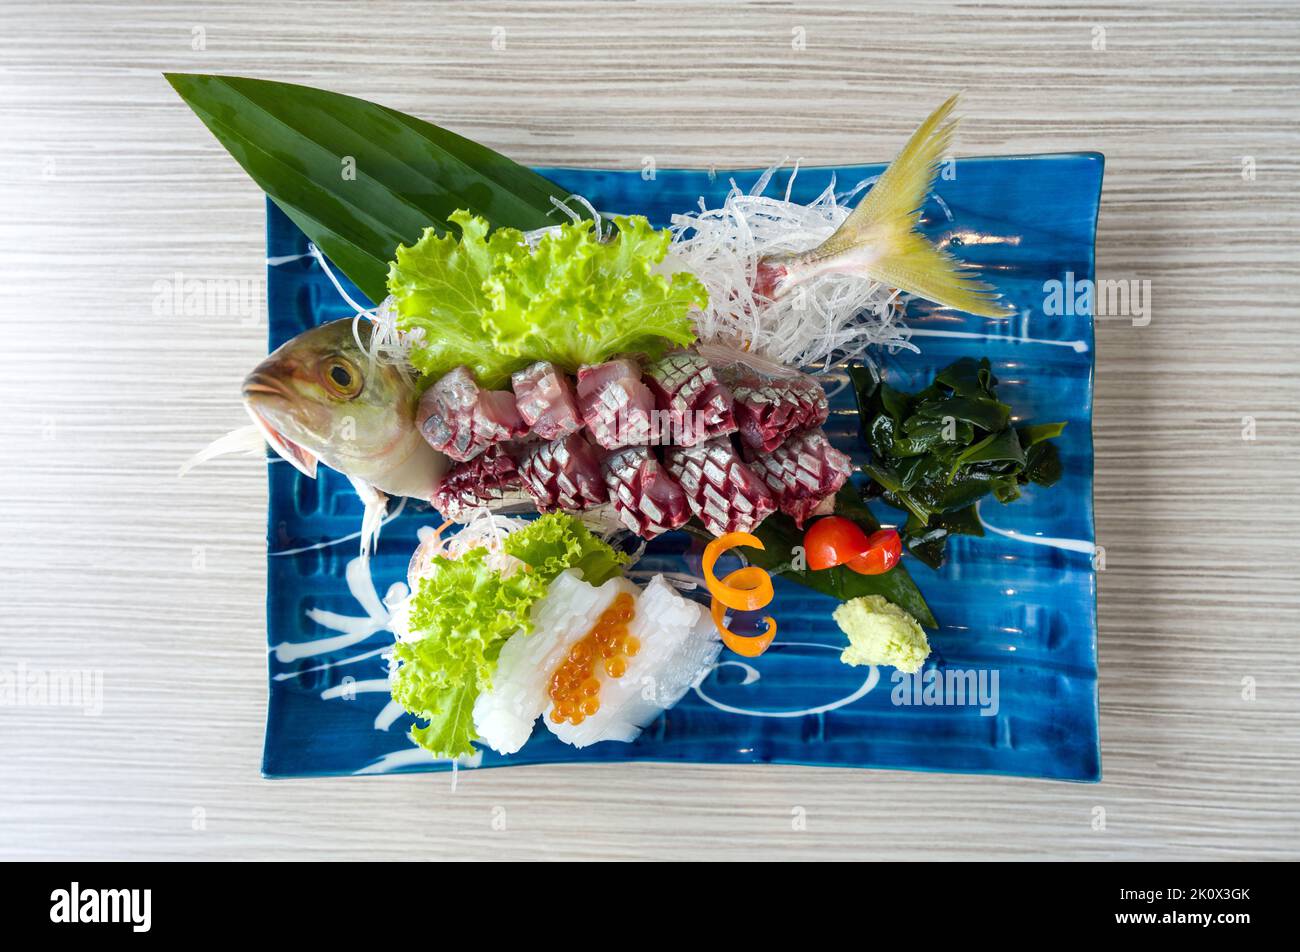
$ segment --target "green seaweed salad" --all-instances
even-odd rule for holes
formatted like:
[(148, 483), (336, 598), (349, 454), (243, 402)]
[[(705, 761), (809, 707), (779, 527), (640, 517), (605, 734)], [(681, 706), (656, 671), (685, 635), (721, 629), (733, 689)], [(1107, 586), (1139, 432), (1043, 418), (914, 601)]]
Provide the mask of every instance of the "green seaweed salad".
[(950, 535), (984, 535), (977, 504), (988, 493), (1003, 504), (1016, 500), (1027, 482), (1050, 488), (1063, 474), (1058, 448), (1050, 441), (1064, 430), (1065, 422), (1012, 426), (1012, 407), (996, 398), (997, 382), (988, 359), (962, 358), (938, 373), (928, 388), (909, 394), (890, 386), (865, 367), (850, 368), (861, 413), (862, 435), (874, 458), (862, 468), (870, 480), (862, 489), (865, 498), (879, 498), (909, 515), (900, 533), (908, 551), (933, 568), (941, 567)]

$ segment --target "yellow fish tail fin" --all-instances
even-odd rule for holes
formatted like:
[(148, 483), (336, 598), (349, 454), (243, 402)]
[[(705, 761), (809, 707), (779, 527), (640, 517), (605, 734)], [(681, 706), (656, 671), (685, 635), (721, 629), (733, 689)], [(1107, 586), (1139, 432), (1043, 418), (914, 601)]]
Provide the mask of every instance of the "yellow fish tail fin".
[(997, 290), (977, 278), (961, 263), (917, 232), (920, 212), (942, 162), (949, 152), (957, 120), (950, 118), (959, 97), (955, 95), (938, 108), (923, 123), (837, 231), (812, 253), (822, 259), (840, 255), (862, 261), (862, 269), (875, 279), (935, 303), (985, 317), (1005, 317), (1015, 310), (997, 300)]

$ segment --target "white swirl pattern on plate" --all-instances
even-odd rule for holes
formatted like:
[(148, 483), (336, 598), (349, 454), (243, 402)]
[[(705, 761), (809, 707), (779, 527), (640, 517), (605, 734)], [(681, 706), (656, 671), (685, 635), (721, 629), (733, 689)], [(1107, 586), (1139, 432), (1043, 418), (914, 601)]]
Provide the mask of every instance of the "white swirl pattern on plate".
[[(868, 676), (854, 692), (838, 699), (813, 707), (790, 711), (773, 711), (739, 707), (727, 704), (709, 696), (703, 689), (703, 683), (710, 674), (725, 667), (738, 667), (746, 673), (741, 685), (748, 685), (758, 682), (762, 676), (758, 668), (744, 661), (729, 659), (717, 663), (699, 679), (694, 687), (695, 694), (712, 707), (723, 712), (745, 716), (779, 718), (793, 718), (826, 713), (855, 702), (870, 693), (880, 679), (879, 670), (874, 666), (870, 666)], [(838, 653), (844, 650), (845, 645), (830, 645), (814, 642), (796, 642), (774, 641), (770, 648), (785, 647), (803, 647), (827, 649)]]

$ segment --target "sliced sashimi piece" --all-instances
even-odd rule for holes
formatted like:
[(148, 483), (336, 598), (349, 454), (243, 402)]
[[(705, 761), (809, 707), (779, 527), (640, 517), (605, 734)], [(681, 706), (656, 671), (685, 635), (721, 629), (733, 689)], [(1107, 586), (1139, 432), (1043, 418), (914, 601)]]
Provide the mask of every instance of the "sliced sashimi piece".
[(598, 588), (583, 581), (579, 571), (571, 569), (563, 572), (552, 581), (545, 596), (535, 603), (531, 612), (533, 632), (517, 632), (502, 645), (490, 689), (479, 694), (473, 709), (474, 726), (481, 739), (500, 754), (510, 754), (519, 750), (530, 737), (536, 719), (550, 703), (548, 688), (552, 673), (565, 659), (575, 643), (587, 636), (596, 620), (620, 594), (636, 587), (622, 579), (613, 579)]
[(427, 389), (419, 401), (416, 419), (421, 433), (429, 444), (455, 461), (465, 462), (478, 455), (492, 444), (521, 437), (527, 433), (527, 427), (517, 409), (514, 395), (508, 391), (496, 391), (480, 388), (472, 371), (462, 365), (447, 373)]
[(655, 405), (653, 394), (643, 382), (638, 364), (630, 359), (618, 359), (580, 368), (577, 377), (577, 404), (582, 418), (595, 442), (606, 449), (615, 449), (630, 445), (643, 445), (649, 442), (651, 433), (651, 415)]
[(543, 440), (553, 441), (576, 431), (583, 425), (578, 409), (573, 387), (568, 377), (550, 362), (540, 361), (512, 374), (512, 384), (518, 412), (533, 434)]
[(741, 439), (748, 447), (761, 452), (771, 452), (796, 431), (820, 427), (827, 419), (829, 412), (828, 398), (821, 385), (807, 375), (793, 373), (787, 376), (769, 377), (742, 365), (734, 365), (723, 370), (722, 376), (731, 386), (734, 399), (733, 411)]
[(729, 532), (750, 532), (777, 507), (767, 486), (738, 456), (729, 438), (721, 437), (690, 447), (670, 447), (665, 452), (665, 466), (682, 487), (692, 511), (713, 535), (720, 536)]
[(599, 451), (590, 445), (581, 432), (576, 432), (551, 442), (528, 446), (523, 450), (518, 466), (522, 487), (533, 499), (538, 510), (543, 513), (558, 510), (574, 512), (586, 510), (607, 502), (609, 497), (600, 464)]
[(685, 492), (667, 472), (649, 447), (635, 446), (613, 451), (601, 461), (601, 469), (612, 505), (622, 524), (642, 538), (649, 539), (662, 533), (679, 527), (689, 520), (691, 513)]
[(706, 440), (734, 432), (738, 428), (732, 411), (733, 399), (731, 392), (717, 377), (713, 367), (702, 357), (687, 350), (671, 354), (644, 368), (644, 380), (654, 396), (657, 415), (653, 428), (653, 443), (687, 446), (696, 445)]
[(447, 519), (460, 522), (466, 514), (478, 508), (487, 507), (498, 511), (521, 506), (532, 498), (524, 491), (516, 463), (502, 444), (494, 444), (469, 461), (455, 464), (448, 472), (431, 498), (432, 505)]
[(553, 700), (544, 713), (544, 723), (561, 741), (581, 748), (604, 740), (630, 742), (658, 715), (673, 706), (713, 666), (721, 647), (715, 626), (700, 605), (682, 597), (661, 575), (655, 576), (633, 604), (631, 615), (624, 623), (607, 625), (607, 637), (596, 640), (600, 656), (592, 667), (591, 676), (580, 683), (591, 693), (579, 692), (579, 705), (591, 700), (595, 702), (566, 716)]
[(852, 472), (852, 465), (848, 456), (833, 447), (823, 430), (812, 430), (795, 434), (770, 453), (748, 451), (746, 458), (751, 469), (767, 486), (780, 510), (794, 519), (800, 528), (809, 517), (829, 513), (836, 494)]

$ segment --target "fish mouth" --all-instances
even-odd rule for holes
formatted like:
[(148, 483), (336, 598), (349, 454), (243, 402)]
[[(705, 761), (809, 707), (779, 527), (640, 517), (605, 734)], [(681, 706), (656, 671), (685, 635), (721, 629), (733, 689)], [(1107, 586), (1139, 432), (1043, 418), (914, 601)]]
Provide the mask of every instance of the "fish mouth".
[(277, 377), (255, 370), (245, 380), (242, 387), (242, 393), (247, 411), (270, 446), (279, 456), (309, 478), (316, 478), (318, 458), (313, 453), (284, 435), (258, 405), (268, 398), (290, 405), (293, 401), (292, 394)]
[(290, 396), (289, 392), (274, 378), (259, 372), (255, 371), (247, 376), (242, 387), (242, 396), (246, 399), (258, 395), (268, 395), (288, 400)]
[[(286, 437), (250, 402), (245, 402), (245, 408), (272, 449), (283, 459), (309, 478), (316, 479), (318, 459), (315, 454)], [(250, 386), (246, 383), (244, 387), (244, 393), (247, 398), (250, 392)], [(254, 390), (251, 392), (273, 392), (279, 395), (279, 391), (260, 391)]]

